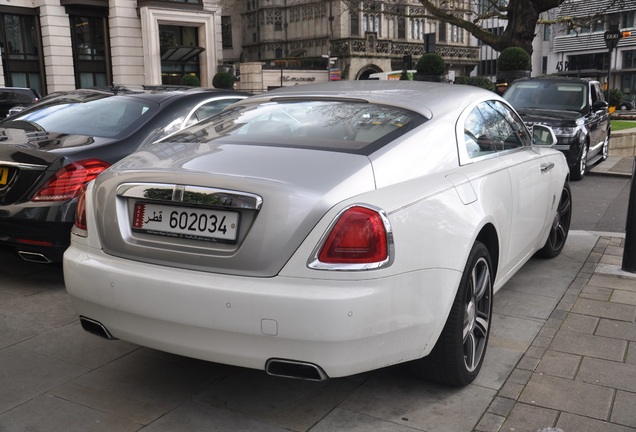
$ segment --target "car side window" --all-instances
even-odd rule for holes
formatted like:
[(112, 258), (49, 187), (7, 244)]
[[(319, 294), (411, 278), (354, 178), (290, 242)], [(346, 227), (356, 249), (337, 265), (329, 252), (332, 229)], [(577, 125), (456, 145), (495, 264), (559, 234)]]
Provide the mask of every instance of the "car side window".
[(478, 104), (468, 115), (464, 123), (464, 144), (469, 158), (473, 159), (524, 146), (524, 140), (521, 129), (511, 110), (505, 105), (497, 101), (489, 101)]

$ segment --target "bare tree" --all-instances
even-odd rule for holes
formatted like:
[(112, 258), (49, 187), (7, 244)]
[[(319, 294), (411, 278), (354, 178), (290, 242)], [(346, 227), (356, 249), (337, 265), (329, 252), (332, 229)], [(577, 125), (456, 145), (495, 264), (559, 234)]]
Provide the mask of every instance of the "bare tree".
[[(541, 13), (559, 6), (567, 0), (512, 0), (505, 2), (498, 0), (487, 0), (460, 2), (444, 0), (440, 1), (418, 0), (426, 8), (431, 18), (457, 26), (466, 30), (485, 44), (490, 46), (499, 52), (508, 47), (515, 46), (525, 49), (528, 53), (532, 53), (532, 42), (534, 38), (537, 24)], [(482, 25), (485, 21), (498, 18), (506, 22), (503, 33), (497, 35), (489, 31)], [(465, 3), (475, 5), (468, 9), (456, 8), (455, 3)]]
[[(521, 47), (531, 54), (537, 23), (552, 23), (556, 21), (540, 20), (541, 14), (559, 6), (571, 6), (570, 9), (575, 10), (584, 3), (589, 10), (589, 0), (419, 0), (415, 1), (403, 0), (392, 0), (393, 4), (411, 5), (417, 2), (424, 7), (392, 8), (393, 11), (411, 11), (407, 16), (411, 18), (425, 18), (451, 24), (466, 30), (483, 43), (500, 52), (506, 48), (514, 46)], [(581, 17), (565, 16), (559, 20), (575, 31), (579, 28), (586, 27), (610, 10), (622, 9), (630, 1), (624, 0), (595, 0), (593, 16)], [(342, 0), (350, 11), (371, 10), (378, 10), (382, 0)], [(488, 29), (488, 20), (502, 20), (505, 26), (502, 34), (496, 34)]]

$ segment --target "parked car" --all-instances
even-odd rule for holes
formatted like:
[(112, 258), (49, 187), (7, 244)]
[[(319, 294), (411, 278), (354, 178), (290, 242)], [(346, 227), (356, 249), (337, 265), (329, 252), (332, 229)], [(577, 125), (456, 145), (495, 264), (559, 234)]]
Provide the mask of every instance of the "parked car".
[(22, 107), (30, 105), (38, 101), (41, 97), (39, 93), (35, 89), (16, 87), (0, 87), (0, 119), (9, 116), (10, 109), (16, 106), (22, 106)]
[(565, 153), (570, 168), (572, 180), (582, 180), (589, 166), (607, 159), (609, 151), (609, 141), (611, 133), (610, 117), (607, 103), (604, 98), (600, 82), (582, 78), (567, 78), (543, 77), (515, 80), (503, 96), (518, 112), (528, 125), (543, 124), (551, 126), (559, 140), (555, 148)]
[(0, 122), (0, 245), (12, 246), (23, 259), (44, 263), (61, 262), (62, 255), (69, 243), (77, 195), (81, 187), (119, 159), (173, 132), (222, 110), (226, 106), (248, 96), (236, 92), (220, 90), (193, 89), (186, 91), (113, 91), (79, 90), (54, 95), (17, 115)]
[(85, 330), (110, 339), (115, 338), (182, 355), (266, 371), (272, 375), (318, 380), (349, 375), (408, 361), (416, 375), (451, 385), (467, 385), (478, 375), (492, 327), (492, 296), (536, 252), (548, 257), (557, 256), (564, 246), (570, 226), (571, 204), (567, 165), (563, 154), (548, 147), (557, 140), (549, 127), (535, 126), (532, 135), (514, 110), (496, 94), (476, 87), (407, 81), (356, 81), (287, 87), (245, 99), (219, 115), (175, 134), (116, 163), (88, 185), (79, 200), (71, 244), (63, 260), (65, 284)]
[(623, 100), (623, 101), (619, 106), (619, 110), (623, 111), (626, 110), (633, 110), (635, 105), (633, 100)]

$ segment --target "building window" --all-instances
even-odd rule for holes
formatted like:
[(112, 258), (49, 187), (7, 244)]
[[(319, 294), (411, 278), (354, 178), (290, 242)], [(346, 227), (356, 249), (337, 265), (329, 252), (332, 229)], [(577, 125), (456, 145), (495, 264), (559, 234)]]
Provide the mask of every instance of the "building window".
[[(161, 76), (162, 84), (167, 85), (179, 85), (182, 77), (186, 75), (194, 75), (200, 78), (199, 56), (200, 50), (198, 36), (198, 27), (169, 25), (159, 25), (159, 29), (160, 51), (162, 56), (161, 67)], [(182, 47), (185, 55), (179, 58), (174, 58), (167, 53), (174, 49)], [(189, 48), (189, 53), (185, 51)]]
[(424, 40), (424, 19), (410, 19), (410, 39), (415, 40)]
[(233, 45), (232, 40), (232, 23), (231, 16), (221, 16), (222, 42), (222, 48), (232, 48)]
[(542, 59), (542, 74), (545, 75), (547, 74), (548, 64), (548, 58), (547, 56), (543, 56)]
[(360, 34), (360, 26), (359, 13), (357, 12), (352, 12), (350, 15), (350, 25), (351, 29), (350, 30), (351, 36), (359, 36)]
[(549, 41), (550, 39), (550, 30), (551, 28), (549, 24), (544, 24), (543, 27), (543, 41)]
[(636, 50), (631, 50), (629, 51), (624, 51), (623, 54), (623, 69), (632, 69), (636, 68)]
[(464, 34), (462, 29), (461, 28), (454, 25), (450, 25), (451, 33), (451, 42), (458, 43), (463, 43), (464, 38)]
[(88, 88), (98, 86), (107, 86), (112, 84), (111, 72), (109, 62), (109, 57), (107, 51), (107, 17), (98, 17), (78, 15), (70, 15), (71, 34), (75, 72), (75, 82), (76, 88)]
[(439, 27), (438, 40), (440, 42), (446, 42), (446, 24), (444, 23), (439, 23)]
[(623, 13), (623, 28), (633, 28), (634, 26), (634, 18), (635, 12), (633, 11), (628, 11)]
[(495, 59), (492, 59), (488, 60), (481, 60), (478, 66), (478, 75), (483, 76), (487, 76), (496, 75), (497, 71), (496, 65), (496, 61)]
[(405, 39), (406, 37), (406, 18), (404, 17), (398, 17), (397, 20), (397, 35), (398, 39)]
[(35, 88), (42, 95), (46, 94), (43, 60), (41, 56), (41, 47), (38, 20), (36, 16), (26, 15), (0, 14), (0, 54), (2, 58), (2, 65), (6, 86)]
[(380, 14), (364, 14), (363, 21), (363, 30), (366, 34), (366, 32), (375, 32), (379, 34), (381, 33), (380, 26)]

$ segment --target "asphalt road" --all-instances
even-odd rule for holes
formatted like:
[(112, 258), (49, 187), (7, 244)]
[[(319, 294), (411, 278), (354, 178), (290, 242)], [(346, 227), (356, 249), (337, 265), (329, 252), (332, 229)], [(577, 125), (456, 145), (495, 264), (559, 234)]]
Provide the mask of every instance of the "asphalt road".
[(625, 177), (594, 175), (586, 175), (583, 180), (569, 183), (572, 191), (573, 209), (571, 230), (580, 230), (619, 233), (625, 233), (631, 183), (631, 179)]

